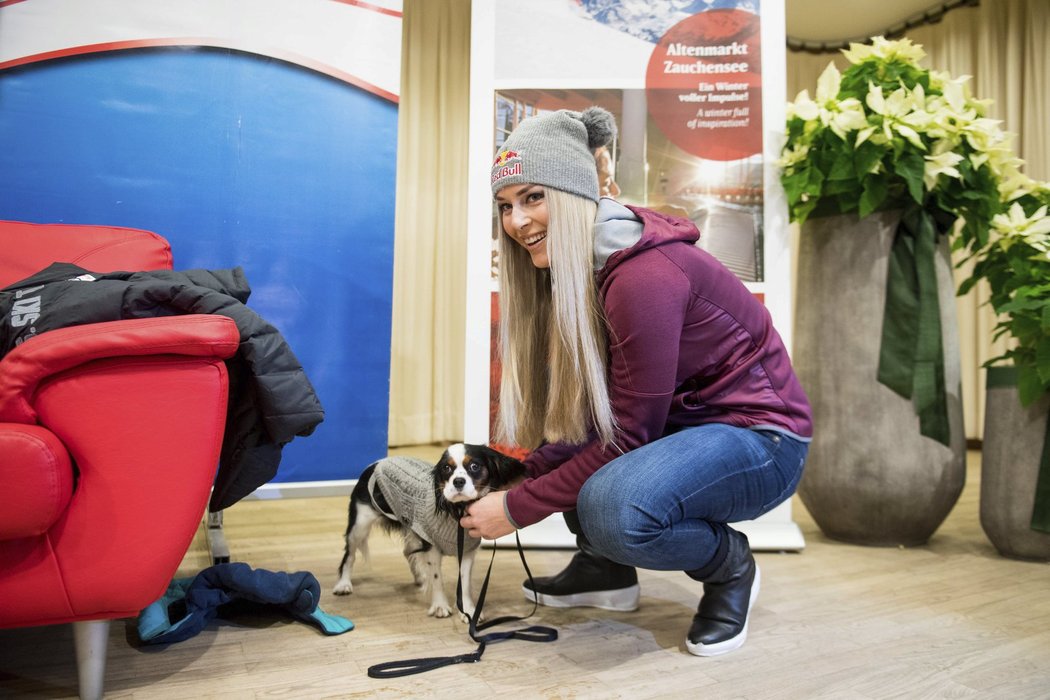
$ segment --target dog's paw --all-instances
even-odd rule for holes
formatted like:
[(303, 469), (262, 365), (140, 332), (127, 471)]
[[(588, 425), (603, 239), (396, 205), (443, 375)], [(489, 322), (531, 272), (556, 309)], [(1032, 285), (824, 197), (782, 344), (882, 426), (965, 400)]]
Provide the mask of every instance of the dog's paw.
[(447, 605), (435, 604), (428, 609), (428, 615), (437, 618), (447, 618), (452, 614), (452, 610)]
[(332, 590), (333, 594), (341, 596), (351, 594), (353, 590), (351, 583), (348, 581), (340, 581), (334, 586)]
[[(459, 618), (463, 623), (468, 624), (473, 616), (474, 612), (474, 608), (472, 608), (459, 613)], [(478, 621), (481, 622), (485, 620), (485, 615), (480, 615)]]

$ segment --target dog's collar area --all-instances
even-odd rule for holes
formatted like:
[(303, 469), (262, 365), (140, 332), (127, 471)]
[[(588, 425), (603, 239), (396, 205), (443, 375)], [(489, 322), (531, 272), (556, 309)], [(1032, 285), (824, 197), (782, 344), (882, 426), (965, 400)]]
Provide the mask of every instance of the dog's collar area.
[(464, 502), (454, 502), (444, 501), (444, 506), (441, 505), (441, 500), (439, 499), (436, 505), (439, 510), (444, 507), (450, 515), (452, 515), (457, 521), (466, 515), (467, 507), (468, 504)]

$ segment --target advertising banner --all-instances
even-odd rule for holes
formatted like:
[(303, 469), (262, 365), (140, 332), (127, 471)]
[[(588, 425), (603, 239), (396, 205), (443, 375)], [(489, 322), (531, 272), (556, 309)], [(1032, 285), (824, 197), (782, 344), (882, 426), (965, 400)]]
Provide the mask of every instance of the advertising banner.
[[(483, 166), (522, 119), (541, 112), (601, 105), (615, 116), (619, 132), (615, 142), (595, 155), (602, 195), (693, 220), (703, 234), (697, 244), (715, 256), (767, 305), (781, 334), (790, 347), (790, 261), (786, 212), (773, 164), (782, 136), (778, 131), (784, 122), (784, 10), (782, 0), (697, 0), (677, 2), (632, 2), (625, 0), (499, 0), (473, 7), (471, 161), (471, 203), (472, 289), (468, 319), (482, 313), (494, 326), (497, 307), (493, 300), (499, 268), (494, 245), (499, 232)], [(484, 330), (468, 331), (468, 367), (487, 366), (489, 371), (468, 379), (467, 395), (488, 398), (489, 411), (468, 416), (467, 433), (490, 434), (499, 376), (498, 357), (488, 342), (495, 332), (487, 323)], [(804, 545), (787, 504), (744, 528), (758, 548), (798, 549)], [(535, 544), (551, 544), (558, 537), (536, 534)]]
[(325, 409), (326, 419), (311, 436), (297, 438), (285, 448), (276, 482), (310, 483), (353, 478), (364, 465), (386, 454), (389, 394), (390, 330), (398, 96), (400, 91), (401, 0), (300, 0), (294, 3), (260, 0), (0, 0), (0, 219), (114, 225), (153, 230), (171, 241), (176, 269), (243, 267), (253, 291), (247, 305), (280, 330), (303, 365)]

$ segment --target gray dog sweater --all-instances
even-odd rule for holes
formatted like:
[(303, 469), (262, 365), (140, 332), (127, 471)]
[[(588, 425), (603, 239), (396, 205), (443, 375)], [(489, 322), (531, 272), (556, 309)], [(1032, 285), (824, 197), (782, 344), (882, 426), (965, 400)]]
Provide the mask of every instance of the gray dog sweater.
[[(421, 459), (410, 457), (390, 457), (377, 461), (370, 485), (370, 496), (375, 507), (374, 489), (377, 484), (395, 516), (402, 525), (409, 528), (418, 536), (438, 549), (445, 556), (457, 556), (457, 544), (458, 521), (447, 512), (437, 509), (437, 495), (434, 484), (433, 465)], [(464, 552), (471, 551), (479, 546), (480, 540), (464, 535)]]

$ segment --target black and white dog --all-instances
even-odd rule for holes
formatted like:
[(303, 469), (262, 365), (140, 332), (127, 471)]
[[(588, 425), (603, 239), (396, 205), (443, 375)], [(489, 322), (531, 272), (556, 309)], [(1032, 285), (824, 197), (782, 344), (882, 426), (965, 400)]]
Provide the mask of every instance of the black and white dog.
[[(430, 595), (428, 615), (441, 618), (451, 616), (453, 609), (446, 596), (441, 571), (442, 556), (456, 556), (459, 522), (468, 504), (495, 490), (503, 488), (524, 475), (524, 464), (484, 445), (454, 444), (446, 450), (436, 465), (412, 457), (390, 457), (372, 464), (363, 472), (350, 496), (348, 524), (345, 535), (345, 552), (339, 568), (339, 579), (333, 589), (335, 595), (344, 595), (352, 593), (351, 575), (357, 552), (368, 555), (367, 540), (373, 525), (378, 524), (388, 531), (402, 533), (403, 551), (417, 585)], [(471, 587), (471, 570), (480, 540), (464, 533), (464, 549), (459, 571), (463, 584), (463, 611), (469, 618), (475, 608)]]

